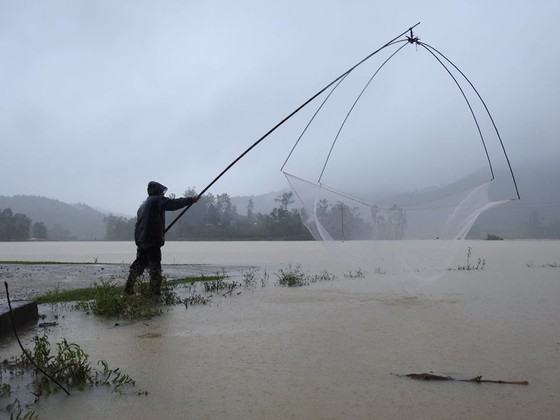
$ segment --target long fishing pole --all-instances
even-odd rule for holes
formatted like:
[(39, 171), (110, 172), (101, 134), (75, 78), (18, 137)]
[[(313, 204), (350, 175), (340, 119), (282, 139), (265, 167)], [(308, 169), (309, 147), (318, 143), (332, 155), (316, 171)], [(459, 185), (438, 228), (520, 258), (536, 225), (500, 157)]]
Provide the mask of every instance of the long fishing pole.
[[(289, 114), (262, 136), (233, 161), (217, 176), (213, 179), (211, 183), (198, 194), (198, 199), (209, 189), (232, 167), (255, 147), (286, 122), (311, 102), (323, 93), (339, 80), (345, 77), (355, 69), (376, 54), (398, 39), (406, 34), (420, 24), (420, 21), (386, 43), (384, 45), (368, 55), (343, 73), (325, 86)], [(165, 230), (166, 233), (183, 215), (192, 205), (192, 203), (184, 208), (178, 216), (169, 224)]]

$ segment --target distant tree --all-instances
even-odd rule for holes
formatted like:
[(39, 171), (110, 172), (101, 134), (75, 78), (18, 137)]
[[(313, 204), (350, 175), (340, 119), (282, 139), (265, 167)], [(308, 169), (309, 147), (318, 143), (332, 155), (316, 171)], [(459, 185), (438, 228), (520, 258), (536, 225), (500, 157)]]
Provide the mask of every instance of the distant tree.
[(294, 203), (293, 196), (293, 192), (291, 191), (289, 192), (285, 192), (277, 196), (274, 200), (276, 202), (281, 204), (281, 209), (283, 210), (287, 210), (290, 205)]
[(276, 239), (304, 240), (311, 239), (311, 236), (303, 224), (298, 211), (294, 209), (290, 210), (288, 207), (295, 202), (292, 198), (292, 192), (283, 193), (276, 197), (275, 201), (281, 205), (273, 209), (270, 214), (266, 215), (259, 214), (256, 221), (255, 232), (263, 238)]
[(5, 208), (0, 214), (0, 240), (4, 240), (8, 241), (15, 240), (26, 240), (29, 238), (31, 219), (24, 214), (18, 213), (14, 214), (10, 208)]
[(252, 223), (253, 222), (255, 217), (254, 210), (255, 206), (254, 202), (252, 198), (250, 198), (247, 205), (247, 219), (249, 223)]
[(230, 196), (226, 193), (217, 195), (216, 200), (216, 206), (218, 211), (219, 217), (219, 225), (222, 230), (228, 230), (232, 225), (236, 218), (237, 213), (237, 209), (231, 202)]
[(109, 213), (109, 216), (105, 217), (104, 220), (106, 228), (106, 232), (105, 239), (109, 241), (115, 241), (132, 240), (134, 237), (134, 227), (136, 220), (135, 218), (128, 218), (121, 216), (115, 216)]
[[(280, 205), (269, 214), (254, 213), (254, 202), (250, 198), (247, 210), (247, 215), (240, 215), (230, 196), (226, 193), (215, 195), (209, 193), (202, 196), (199, 201), (188, 210), (166, 234), (166, 241), (179, 240), (306, 240), (312, 238), (301, 221), (298, 211), (289, 209), (289, 206), (294, 202), (291, 192), (278, 195), (276, 201)], [(167, 226), (179, 215), (182, 209), (167, 215)], [(185, 197), (197, 195), (195, 187), (191, 187), (184, 192)]]
[[(206, 228), (209, 223), (208, 218), (215, 218), (217, 224), (218, 217), (215, 210), (215, 197), (210, 193), (202, 196), (196, 204), (190, 207), (188, 211), (179, 219), (177, 223), (166, 235), (166, 239), (170, 240), (195, 238), (200, 239), (206, 239)], [(167, 225), (173, 221), (184, 209), (166, 215)], [(184, 193), (184, 197), (197, 196), (196, 187), (189, 187)]]
[(70, 231), (60, 224), (56, 223), (51, 227), (49, 235), (51, 240), (71, 241), (77, 239), (75, 235), (73, 235)]
[(37, 239), (46, 239), (48, 238), (48, 234), (46, 225), (42, 222), (35, 222), (32, 226), (32, 237), (36, 238)]
[(363, 220), (357, 207), (351, 207), (340, 201), (330, 205), (326, 199), (322, 199), (318, 201), (316, 208), (316, 214), (318, 222), (323, 226), (333, 239), (337, 240), (352, 239), (367, 239), (371, 234), (371, 225)]
[(9, 207), (0, 212), (0, 240), (6, 241), (13, 239), (14, 229), (14, 223), (12, 210)]

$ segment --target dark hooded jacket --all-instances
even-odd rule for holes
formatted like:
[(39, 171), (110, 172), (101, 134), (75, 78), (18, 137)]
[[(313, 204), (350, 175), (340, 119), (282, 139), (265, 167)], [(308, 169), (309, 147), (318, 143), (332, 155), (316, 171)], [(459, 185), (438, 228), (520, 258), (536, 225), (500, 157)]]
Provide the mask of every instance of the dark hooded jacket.
[(192, 197), (173, 199), (166, 197), (163, 195), (168, 189), (161, 184), (151, 181), (148, 185), (148, 197), (142, 204), (138, 210), (135, 228), (135, 242), (137, 246), (141, 248), (160, 247), (164, 245), (165, 241), (165, 211), (173, 211), (187, 206), (195, 202)]

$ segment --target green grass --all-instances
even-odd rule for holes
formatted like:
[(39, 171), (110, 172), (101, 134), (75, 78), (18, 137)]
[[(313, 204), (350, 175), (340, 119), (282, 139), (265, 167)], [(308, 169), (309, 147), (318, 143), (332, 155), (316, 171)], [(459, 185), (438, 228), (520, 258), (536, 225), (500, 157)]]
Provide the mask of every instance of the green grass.
[[(48, 304), (68, 302), (83, 301), (94, 300), (98, 295), (99, 287), (96, 285), (90, 287), (65, 290), (55, 290), (47, 292), (46, 294), (35, 297), (34, 300), (37, 304)], [(172, 287), (184, 284), (192, 284), (198, 282), (214, 281), (225, 277), (219, 273), (215, 275), (207, 276), (191, 276), (165, 281), (168, 286)], [(115, 284), (104, 285), (105, 288), (112, 289), (114, 292), (123, 293), (123, 286)]]
[[(0, 264), (23, 265), (90, 265), (97, 264), (94, 262), (67, 262), (45, 261), (20, 261), (14, 260), (16, 261), (0, 261)], [(105, 264), (108, 265), (110, 264)]]
[[(34, 300), (37, 304), (56, 303), (68, 302), (86, 300), (90, 300), (95, 298), (96, 291), (96, 287), (95, 286), (91, 287), (66, 290), (56, 290), (50, 291), (43, 295), (37, 296)], [(119, 286), (113, 286), (116, 288)]]
[(199, 276), (189, 276), (182, 278), (170, 280), (167, 280), (167, 284), (171, 286), (175, 286), (185, 284), (192, 284), (198, 282), (205, 282), (210, 281), (223, 280), (226, 276), (223, 274), (217, 274), (215, 275), (207, 276), (203, 275)]

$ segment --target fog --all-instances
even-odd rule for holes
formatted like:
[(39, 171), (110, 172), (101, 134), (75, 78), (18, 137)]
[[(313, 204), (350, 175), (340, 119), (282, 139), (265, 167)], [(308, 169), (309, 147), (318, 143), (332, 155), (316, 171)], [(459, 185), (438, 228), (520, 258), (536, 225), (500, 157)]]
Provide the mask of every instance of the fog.
[[(500, 131), (513, 166), (527, 160), (560, 155), (558, 110), (560, 50), (556, 42), (556, 21), (560, 14), (558, 1), (429, 1), (425, 2), (311, 1), (258, 2), (100, 1), (94, 1), (0, 2), (0, 126), (2, 195), (33, 194), (72, 203), (83, 202), (101, 209), (131, 215), (145, 196), (146, 183), (153, 179), (167, 185), (171, 193), (181, 195), (190, 185), (201, 191), (232, 161), (294, 109), (358, 61), (416, 23), (414, 34), (446, 55), (467, 75), (485, 100)], [(343, 178), (360, 189), (381, 182), (382, 169), (372, 179), (359, 173), (371, 158), (392, 168), (397, 155), (400, 163), (390, 174), (404, 188), (415, 188), (413, 161), (435, 168), (428, 176), (433, 184), (445, 184), (464, 174), (455, 174), (458, 167), (476, 170), (485, 163), (443, 141), (454, 134), (438, 137), (420, 150), (414, 143), (395, 144), (383, 135), (384, 129), (397, 138), (395, 127), (421, 127), (414, 117), (432, 103), (414, 90), (414, 86), (431, 86), (442, 78), (442, 72), (416, 72), (413, 59), (405, 57), (386, 74), (393, 75), (366, 103), (397, 111), (382, 117), (387, 127), (374, 121), (366, 129), (377, 129), (376, 141), (364, 141), (339, 152), (329, 164), (330, 176), (338, 185)], [(307, 108), (255, 148), (211, 187), (209, 192), (236, 195), (256, 195), (289, 187), (280, 169), (312, 111)], [(436, 120), (425, 120), (419, 131), (445, 132), (457, 129), (459, 114), (443, 115), (439, 109)], [(311, 165), (314, 147), (290, 162), (289, 171), (302, 176)], [(435, 89), (430, 96), (446, 106)], [(410, 45), (407, 52), (413, 57), (418, 47)], [(412, 168), (405, 178), (398, 175), (406, 168)], [(435, 155), (440, 165), (431, 165)], [(349, 109), (341, 104), (342, 115)]]

